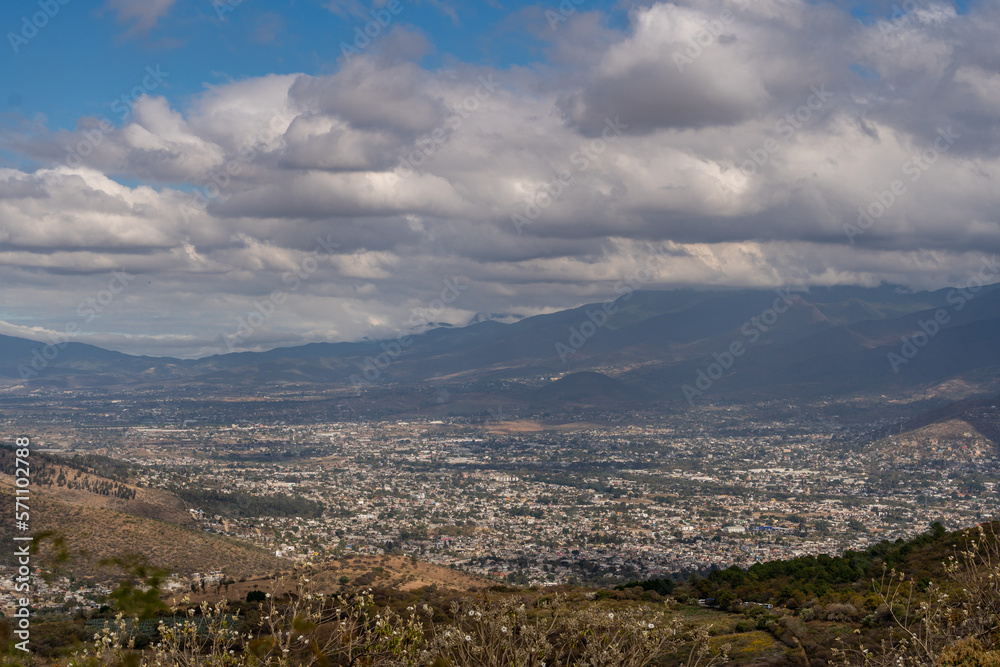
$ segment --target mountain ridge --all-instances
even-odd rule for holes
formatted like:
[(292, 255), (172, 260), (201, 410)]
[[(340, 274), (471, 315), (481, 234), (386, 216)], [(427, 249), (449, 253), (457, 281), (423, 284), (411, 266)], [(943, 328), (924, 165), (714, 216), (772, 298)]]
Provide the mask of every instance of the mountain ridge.
[(6, 336), (0, 338), (0, 383), (12, 392), (95, 387), (139, 387), (175, 390), (237, 391), (252, 385), (285, 389), (333, 390), (355, 396), (409, 386), (451, 384), (526, 403), (574, 403), (559, 387), (547, 393), (535, 390), (571, 373), (596, 372), (622, 383), (612, 394), (636, 396), (636, 403), (681, 403), (690, 387), (710, 373), (711, 395), (726, 400), (742, 400), (751, 395), (847, 395), (858, 392), (889, 392), (938, 387), (959, 377), (988, 393), (1000, 366), (993, 333), (1000, 322), (1000, 290), (993, 284), (957, 307), (956, 288), (912, 293), (887, 284), (876, 288), (827, 287), (795, 292), (768, 290), (685, 290), (628, 292), (617, 299), (503, 323), (490, 318), (464, 327), (440, 327), (406, 337), (376, 341), (314, 343), (259, 352), (233, 352), (189, 360), (123, 354), (79, 342), (57, 346)]

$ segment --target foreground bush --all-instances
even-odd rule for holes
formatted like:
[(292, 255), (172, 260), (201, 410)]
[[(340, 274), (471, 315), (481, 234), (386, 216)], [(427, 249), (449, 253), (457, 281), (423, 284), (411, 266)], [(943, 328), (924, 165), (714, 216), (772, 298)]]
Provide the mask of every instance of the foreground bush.
[(965, 545), (944, 563), (945, 576), (941, 583), (918, 581), (894, 570), (886, 571), (881, 580), (872, 583), (879, 605), (872, 619), (888, 626), (887, 635), (874, 647), (861, 646), (857, 651), (839, 651), (841, 664), (874, 667), (1000, 667), (1000, 541), (992, 524), (987, 528), (980, 526), (967, 532)]
[(302, 578), (293, 593), (278, 601), (269, 597), (249, 615), (260, 616), (253, 623), (227, 612), (225, 603), (174, 612), (173, 618), (160, 619), (157, 638), (143, 651), (137, 645), (136, 625), (120, 615), (95, 636), (93, 643), (70, 660), (71, 667), (124, 666), (324, 666), (339, 665), (459, 667), (553, 667), (557, 665), (641, 667), (687, 646), (687, 664), (707, 666), (725, 659), (726, 646), (714, 655), (710, 652), (708, 628), (686, 631), (662, 609), (634, 605), (617, 610), (594, 603), (573, 609), (559, 599), (529, 606), (516, 596), (481, 596), (454, 602), (445, 621), (437, 620), (430, 606), (410, 607), (402, 614), (375, 604), (371, 591), (329, 596), (313, 591), (308, 579)]

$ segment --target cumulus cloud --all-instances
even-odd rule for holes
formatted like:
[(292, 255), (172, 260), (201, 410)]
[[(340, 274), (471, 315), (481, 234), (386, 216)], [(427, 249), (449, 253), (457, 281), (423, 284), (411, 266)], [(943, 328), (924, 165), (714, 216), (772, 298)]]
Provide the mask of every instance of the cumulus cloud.
[[(393, 334), (455, 278), (469, 285), (443, 317), (459, 325), (478, 311), (534, 313), (606, 299), (617, 281), (659, 257), (650, 287), (877, 284), (883, 280), (924, 289), (962, 282), (981, 255), (999, 250), (998, 203), (1000, 63), (992, 45), (1000, 25), (1000, 8), (977, 5), (961, 16), (948, 5), (925, 1), (919, 11), (888, 21), (861, 23), (837, 7), (798, 0), (708, 0), (638, 5), (624, 28), (612, 29), (595, 12), (579, 13), (549, 35), (549, 61), (500, 69), (455, 62), (429, 70), (393, 48), (354, 56), (329, 75), (276, 74), (211, 87), (184, 102), (152, 94), (138, 98), (126, 123), (94, 132), (98, 119), (81, 119), (74, 131), (24, 133), (7, 147), (50, 164), (35, 171), (0, 169), (0, 281), (10, 288), (0, 332), (56, 329), (118, 269), (137, 278), (99, 317), (80, 326), (88, 339), (129, 351), (191, 356), (219, 352), (217, 339), (276, 289), (288, 299), (246, 345), (255, 348)], [(329, 8), (352, 17), (359, 7), (336, 1)], [(415, 34), (398, 30), (386, 43), (411, 43)], [(79, 160), (66, 160), (67, 145), (79, 153)]]

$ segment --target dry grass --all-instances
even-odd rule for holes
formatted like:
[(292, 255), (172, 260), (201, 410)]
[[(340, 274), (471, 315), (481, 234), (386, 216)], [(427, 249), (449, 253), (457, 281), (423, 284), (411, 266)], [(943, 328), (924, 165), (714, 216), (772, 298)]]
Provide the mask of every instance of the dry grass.
[[(32, 487), (32, 495), (47, 496), (64, 503), (89, 507), (101, 507), (181, 525), (193, 525), (193, 521), (180, 498), (167, 491), (136, 486), (129, 484), (119, 483), (135, 492), (135, 498), (128, 500), (109, 495), (94, 493), (82, 488), (68, 488), (68, 486), (46, 485), (34, 483)], [(68, 466), (47, 462), (47, 467), (52, 470), (52, 479), (61, 474), (81, 487), (88, 483), (95, 488), (99, 483), (111, 481), (105, 478)], [(13, 487), (14, 476), (0, 473), (0, 486)]]
[[(53, 531), (63, 536), (73, 556), (67, 570), (85, 576), (114, 574), (99, 564), (101, 560), (126, 554), (142, 554), (152, 564), (180, 573), (201, 572), (219, 569), (235, 577), (255, 575), (281, 567), (284, 563), (268, 552), (242, 541), (210, 534), (152, 518), (129, 514), (104, 506), (95, 499), (92, 504), (83, 502), (66, 502), (56, 499), (52, 493), (32, 493), (29, 504), (31, 517), (31, 532)], [(14, 507), (14, 496), (8, 477), (0, 480), (0, 506)], [(0, 514), (0, 532), (14, 533), (13, 512)]]
[(485, 427), (488, 432), (502, 434), (533, 433), (551, 431), (572, 432), (597, 428), (596, 424), (577, 422), (572, 422), (564, 424), (548, 424), (532, 420), (509, 420), (511, 421), (493, 422), (486, 423)]
[[(320, 571), (313, 576), (317, 586), (323, 590), (334, 591), (341, 587), (340, 578), (346, 576), (349, 580), (348, 588), (363, 584), (391, 590), (410, 591), (434, 585), (439, 589), (462, 592), (472, 591), (497, 584), (493, 580), (421, 561), (413, 564), (408, 556), (355, 556), (349, 559), (330, 561), (319, 566)], [(209, 586), (204, 593), (189, 594), (193, 603), (209, 602), (213, 604), (223, 598), (231, 600), (245, 599), (247, 592), (258, 590), (280, 596), (289, 591), (295, 582), (288, 578), (276, 580), (266, 574), (231, 584), (227, 593), (226, 589), (217, 590), (215, 586)]]

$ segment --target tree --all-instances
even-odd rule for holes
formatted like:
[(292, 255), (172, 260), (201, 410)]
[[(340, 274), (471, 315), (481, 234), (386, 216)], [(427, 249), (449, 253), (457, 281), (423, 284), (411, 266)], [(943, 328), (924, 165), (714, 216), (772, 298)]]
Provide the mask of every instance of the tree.
[(716, 603), (720, 608), (725, 609), (733, 602), (736, 600), (736, 596), (729, 590), (721, 590), (716, 597)]
[(151, 618), (158, 612), (169, 608), (161, 600), (161, 586), (165, 577), (169, 574), (169, 570), (150, 566), (144, 556), (136, 555), (129, 555), (124, 557), (108, 559), (100, 562), (104, 565), (114, 565), (124, 570), (126, 574), (109, 596), (113, 600), (120, 611), (130, 617)]

